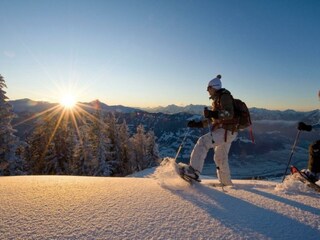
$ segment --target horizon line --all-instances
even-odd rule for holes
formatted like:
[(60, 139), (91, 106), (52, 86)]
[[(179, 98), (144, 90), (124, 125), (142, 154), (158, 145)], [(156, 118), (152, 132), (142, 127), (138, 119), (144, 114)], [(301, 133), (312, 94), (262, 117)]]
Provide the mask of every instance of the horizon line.
[[(144, 110), (149, 109), (166, 108), (170, 106), (174, 106), (178, 108), (185, 108), (189, 106), (207, 106), (204, 104), (189, 104), (182, 106), (177, 105), (173, 103), (166, 106), (161, 106), (161, 105), (154, 107), (146, 107), (128, 106), (120, 104), (110, 105), (109, 105), (104, 102), (103, 102), (98, 99), (97, 99), (90, 101), (86, 102), (82, 101), (77, 101), (77, 103), (92, 103), (96, 101), (100, 101), (99, 102), (111, 107), (114, 106), (120, 106), (129, 108), (138, 109)], [(274, 109), (262, 107), (249, 107), (249, 109), (259, 109), (271, 111), (279, 111), (283, 112), (287, 111), (304, 112), (310, 112), (318, 110), (320, 110), (319, 108), (318, 108), (311, 110), (301, 110), (288, 108), (286, 109)], [(35, 100), (25, 97), (27, 98), (13, 99), (8, 99), (9, 103), (11, 101), (15, 101), (26, 100), (36, 102), (40, 102), (52, 104), (59, 104), (59, 102), (54, 102), (46, 100)]]

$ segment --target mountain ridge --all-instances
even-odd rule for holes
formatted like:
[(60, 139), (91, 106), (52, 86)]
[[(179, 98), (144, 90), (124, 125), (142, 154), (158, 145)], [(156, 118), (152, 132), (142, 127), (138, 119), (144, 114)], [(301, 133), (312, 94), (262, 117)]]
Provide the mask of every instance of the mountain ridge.
[[(90, 102), (77, 102), (85, 108), (92, 109), (97, 102), (98, 101), (102, 110), (109, 112), (117, 112), (128, 113), (137, 112), (162, 113), (167, 114), (186, 113), (200, 115), (202, 115), (203, 110), (206, 105), (195, 104), (191, 104), (184, 106), (178, 106), (174, 104), (167, 105), (166, 107), (161, 106), (157, 107), (149, 107), (145, 108), (137, 107), (129, 107), (121, 105), (109, 105), (98, 100), (94, 100)], [(255, 118), (259, 115), (263, 115), (264, 119), (275, 119), (273, 120), (282, 119), (287, 120), (300, 118), (306, 115), (315, 115), (314, 118), (320, 119), (320, 109), (316, 109), (309, 111), (298, 111), (293, 109), (281, 110), (272, 110), (264, 108), (259, 108), (254, 107), (250, 108), (249, 107), (250, 113), (254, 116), (251, 118)], [(27, 98), (12, 100), (8, 101), (13, 107), (14, 112), (39, 112), (59, 104), (60, 103), (53, 103), (46, 101), (37, 101)]]

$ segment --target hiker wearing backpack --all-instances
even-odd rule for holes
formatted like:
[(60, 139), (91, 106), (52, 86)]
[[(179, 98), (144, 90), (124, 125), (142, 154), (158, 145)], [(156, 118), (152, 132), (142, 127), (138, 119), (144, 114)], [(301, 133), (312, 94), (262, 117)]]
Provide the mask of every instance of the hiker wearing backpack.
[(188, 127), (193, 128), (200, 128), (209, 127), (209, 132), (199, 138), (191, 154), (189, 166), (184, 169), (184, 174), (194, 179), (198, 179), (203, 167), (205, 158), (209, 149), (213, 147), (215, 152), (214, 159), (217, 169), (217, 175), (220, 182), (223, 186), (228, 186), (232, 185), (229, 167), (228, 158), (229, 149), (230, 149), (232, 141), (236, 139), (238, 130), (237, 125), (234, 120), (235, 113), (234, 112), (234, 102), (231, 93), (226, 89), (222, 88), (221, 79), (221, 75), (217, 75), (217, 77), (213, 79), (208, 83), (207, 90), (212, 101), (212, 110), (205, 109), (204, 112), (205, 119), (201, 121), (195, 121), (193, 120), (188, 122)]

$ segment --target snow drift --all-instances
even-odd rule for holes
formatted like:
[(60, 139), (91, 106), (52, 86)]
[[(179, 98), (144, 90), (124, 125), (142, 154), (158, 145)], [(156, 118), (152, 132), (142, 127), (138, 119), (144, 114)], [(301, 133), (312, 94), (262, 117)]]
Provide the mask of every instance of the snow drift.
[(218, 181), (214, 179), (204, 179), (202, 183), (190, 185), (173, 173), (170, 165), (163, 167), (158, 167), (153, 174), (147, 173), (148, 177), (133, 177), (121, 178), (99, 177), (51, 176), (0, 177), (0, 217), (0, 239), (320, 239), (320, 215), (319, 194), (310, 191), (301, 183), (289, 179), (283, 184), (270, 181), (244, 180), (234, 180), (235, 186), (223, 189), (211, 186)]

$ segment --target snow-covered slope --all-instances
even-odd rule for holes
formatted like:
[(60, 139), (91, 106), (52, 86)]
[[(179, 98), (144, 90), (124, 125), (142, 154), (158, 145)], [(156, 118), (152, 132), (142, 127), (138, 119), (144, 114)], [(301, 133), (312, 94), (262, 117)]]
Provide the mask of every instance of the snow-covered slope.
[(320, 239), (320, 213), (319, 194), (309, 191), (302, 183), (289, 180), (284, 184), (268, 181), (242, 180), (234, 180), (235, 187), (222, 189), (212, 187), (211, 183), (217, 183), (216, 179), (204, 179), (202, 183), (191, 186), (174, 173), (170, 166), (156, 168), (155, 173), (146, 172), (147, 177), (130, 177), (124, 178), (57, 176), (36, 176), (0, 177), (0, 239), (238, 239)]

